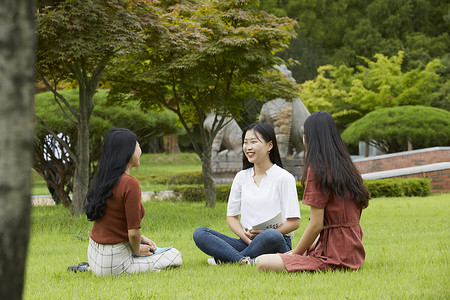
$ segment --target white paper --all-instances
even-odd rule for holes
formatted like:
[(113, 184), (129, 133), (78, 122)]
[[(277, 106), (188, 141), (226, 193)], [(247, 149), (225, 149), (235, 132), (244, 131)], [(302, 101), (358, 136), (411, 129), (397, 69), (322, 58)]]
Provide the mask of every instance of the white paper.
[(249, 228), (246, 229), (248, 230), (263, 230), (271, 228), (276, 228), (281, 225), (282, 221), (281, 210), (280, 212), (275, 215), (275, 216), (264, 222), (254, 225)]

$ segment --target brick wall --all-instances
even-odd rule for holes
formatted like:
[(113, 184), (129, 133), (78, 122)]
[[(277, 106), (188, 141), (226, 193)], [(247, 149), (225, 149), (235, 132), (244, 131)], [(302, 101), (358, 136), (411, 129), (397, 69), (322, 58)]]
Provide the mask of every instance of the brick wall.
[(405, 178), (412, 177), (429, 178), (431, 182), (431, 193), (450, 193), (450, 147), (435, 147), (430, 148), (391, 154), (359, 159), (354, 160), (354, 163), (365, 179), (386, 178)]
[(410, 151), (372, 157), (358, 159), (354, 160), (355, 166), (357, 167), (361, 174), (375, 172), (397, 169), (415, 166), (419, 166), (443, 162), (450, 162), (450, 147), (436, 147), (411, 151)]
[(434, 193), (449, 193), (450, 191), (450, 169), (443, 169), (445, 170), (440, 170), (424, 172), (420, 173), (406, 175), (397, 177), (402, 178), (417, 177), (422, 178), (429, 178), (431, 181), (431, 192)]

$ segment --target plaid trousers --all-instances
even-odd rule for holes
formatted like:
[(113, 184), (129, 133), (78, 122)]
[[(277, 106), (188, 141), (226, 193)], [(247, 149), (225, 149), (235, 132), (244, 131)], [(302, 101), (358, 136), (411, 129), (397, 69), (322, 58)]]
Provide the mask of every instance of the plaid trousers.
[(131, 247), (128, 242), (124, 242), (110, 245), (106, 245), (97, 243), (90, 238), (89, 240), (88, 253), (88, 262), (93, 273), (99, 276), (116, 275), (126, 273), (137, 273), (149, 271), (159, 271), (170, 266), (180, 266), (182, 263), (182, 255), (177, 249), (172, 248), (164, 252), (145, 257), (137, 257), (133, 256)]

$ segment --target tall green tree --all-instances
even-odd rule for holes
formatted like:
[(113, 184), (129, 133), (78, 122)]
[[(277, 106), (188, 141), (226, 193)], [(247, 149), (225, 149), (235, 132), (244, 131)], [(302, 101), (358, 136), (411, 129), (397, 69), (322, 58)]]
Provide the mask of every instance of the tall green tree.
[[(258, 1), (252, 0), (214, 0), (208, 1), (199, 0), (188, 2), (184, 2), (168, 7), (160, 19), (161, 27), (149, 32), (147, 45), (139, 55), (130, 56), (123, 60), (121, 73), (116, 72), (110, 79), (114, 81), (111, 95), (125, 93), (133, 90), (132, 98), (140, 99), (143, 108), (149, 109), (166, 107), (176, 113), (191, 139), (195, 151), (202, 161), (202, 173), (206, 196), (206, 207), (215, 207), (215, 189), (212, 176), (211, 161), (212, 142), (217, 133), (225, 124), (225, 117), (235, 118), (245, 110), (244, 101), (253, 97), (257, 100), (268, 100), (278, 97), (293, 99), (296, 93), (295, 84), (284, 77), (274, 66), (284, 62), (273, 54), (287, 48), (289, 40), (295, 36), (295, 21), (288, 18), (279, 18), (257, 9)], [(216, 112), (216, 118), (209, 133), (202, 127), (206, 116), (210, 112)], [(191, 124), (197, 124), (201, 135), (201, 146), (197, 143), (191, 130)]]
[(280, 16), (287, 16), (299, 21), (298, 36), (287, 51), (280, 55), (285, 55), (299, 61), (302, 65), (293, 69), (293, 75), (299, 83), (312, 79), (318, 66), (325, 64), (339, 65), (343, 64), (350, 67), (355, 67), (363, 62), (358, 57), (371, 57), (377, 53), (387, 56), (394, 56), (401, 50), (406, 53), (402, 67), (405, 72), (425, 65), (430, 61), (438, 58), (442, 59), (450, 50), (450, 20), (449, 16), (450, 4), (447, 0), (299, 0), (285, 0), (281, 1), (267, 0), (261, 0), (261, 9), (274, 13)]
[[(75, 0), (47, 1), (41, 3), (36, 15), (37, 34), (38, 38), (37, 60), (37, 70), (39, 77), (48, 89), (54, 93), (54, 98), (66, 116), (77, 128), (77, 143), (75, 152), (70, 154), (70, 159), (75, 162), (75, 168), (73, 185), (72, 214), (78, 214), (82, 212), (86, 195), (89, 185), (89, 141), (90, 119), (94, 105), (92, 100), (106, 67), (110, 64), (113, 57), (120, 53), (126, 53), (143, 43), (144, 39), (140, 33), (143, 27), (150, 27), (154, 25), (154, 15), (153, 7), (139, 1), (115, 0), (108, 1), (96, 0), (89, 1)], [(78, 108), (74, 108), (58, 91), (57, 86), (62, 83), (71, 83), (77, 86), (79, 90)], [(65, 141), (54, 136), (59, 143), (65, 147), (69, 148)]]
[(31, 167), (33, 136), (33, 101), (35, 74), (34, 70), (36, 41), (33, 15), (35, 10), (34, 1), (18, 0), (1, 1), (0, 10), (0, 26), (1, 30), (0, 55), (0, 197), (0, 299), (10, 299), (15, 300), (22, 299), (30, 226), (31, 196)]
[[(77, 128), (64, 114), (54, 99), (53, 92), (46, 92), (35, 95), (36, 110), (35, 114), (39, 118), (35, 123), (35, 137), (33, 166), (36, 171), (54, 191), (55, 202), (61, 203), (65, 206), (71, 205), (70, 194), (73, 190), (73, 174), (76, 163), (70, 158), (75, 151), (77, 142)], [(148, 144), (155, 139), (177, 132), (177, 115), (167, 110), (159, 112), (145, 112), (140, 109), (138, 103), (129, 101), (122, 106), (109, 106), (106, 102), (108, 91), (103, 89), (96, 92), (93, 98), (94, 106), (90, 122), (90, 151), (89, 155), (90, 167), (90, 180), (94, 177), (100, 157), (103, 139), (107, 132), (113, 127), (125, 127), (135, 132), (143, 149)], [(78, 108), (78, 102), (79, 94), (78, 90), (64, 90), (59, 92), (74, 108)], [(65, 146), (55, 142), (49, 133), (49, 129), (66, 142)]]

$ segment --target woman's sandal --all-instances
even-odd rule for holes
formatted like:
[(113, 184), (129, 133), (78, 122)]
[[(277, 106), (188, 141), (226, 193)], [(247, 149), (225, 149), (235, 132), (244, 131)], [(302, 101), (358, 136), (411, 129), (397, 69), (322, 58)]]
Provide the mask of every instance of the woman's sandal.
[(68, 270), (72, 271), (76, 273), (77, 271), (82, 272), (91, 270), (90, 269), (89, 264), (85, 262), (82, 262), (77, 265), (73, 265), (69, 266), (67, 270)]

